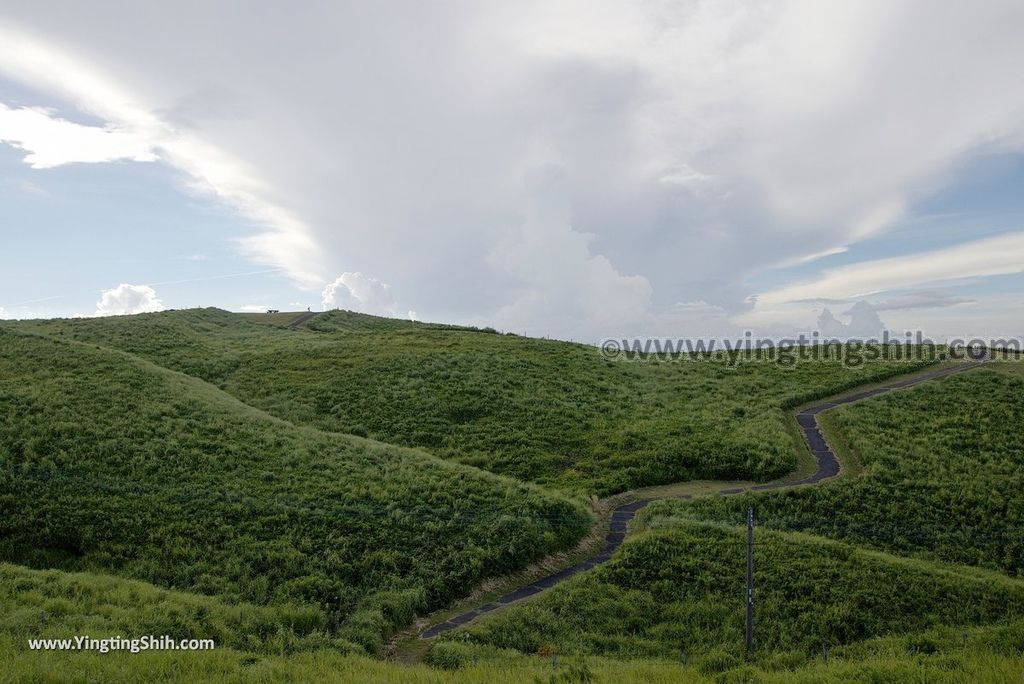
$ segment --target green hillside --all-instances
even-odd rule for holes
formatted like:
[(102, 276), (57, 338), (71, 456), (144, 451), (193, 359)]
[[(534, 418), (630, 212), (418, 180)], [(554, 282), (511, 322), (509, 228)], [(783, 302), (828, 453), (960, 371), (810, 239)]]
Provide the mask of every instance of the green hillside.
[(148, 583), (92, 573), (72, 573), (55, 570), (35, 570), (0, 562), (0, 605), (5, 606), (0, 618), (0, 639), (7, 638), (22, 645), (29, 639), (57, 639), (89, 634), (97, 638), (120, 635), (166, 635), (176, 639), (201, 638), (213, 639), (219, 646), (265, 654), (277, 654), (326, 648), (346, 648), (345, 642), (331, 637), (323, 611), (312, 605), (285, 604), (261, 606), (243, 602), (228, 603), (222, 599), (160, 588)]
[[(708, 658), (720, 653), (737, 655), (743, 652), (746, 529), (697, 523), (673, 515), (672, 507), (654, 503), (645, 518), (649, 531), (631, 538), (612, 561), (560, 585), (535, 600), (510, 609), (474, 627), (450, 635), (448, 639), (512, 649), (525, 653), (595, 654), (625, 658)], [(760, 531), (756, 543), (757, 659), (762, 660), (781, 653), (798, 664), (821, 653), (823, 646), (847, 645), (884, 635), (916, 632), (943, 625), (970, 626), (1024, 616), (1024, 583), (993, 573), (900, 558), (806, 535)]]
[[(800, 665), (829, 647), (848, 646), (850, 654), (873, 637), (944, 628), (950, 641), (971, 626), (1024, 618), (1024, 582), (1004, 574), (1019, 575), (1024, 488), (1020, 487), (1024, 463), (1023, 421), (1019, 399), (1024, 386), (1018, 366), (998, 364), (838, 408), (823, 416), (832, 439), (863, 466), (862, 475), (797, 489), (740, 496), (655, 501), (642, 511), (636, 523), (643, 532), (632, 536), (610, 562), (468, 628), (450, 633), (432, 647), (442, 655), (448, 650), (500, 647), (526, 653), (551, 652), (631, 658), (703, 658), (738, 663), (744, 631), (745, 528), (738, 527), (749, 505), (756, 508), (758, 523), (755, 547), (757, 615), (756, 665), (783, 660)], [(1024, 635), (1018, 634), (1005, 646), (1015, 653), (1024, 651)], [(846, 540), (840, 541), (784, 530), (805, 530)], [(923, 558), (916, 559), (864, 547), (882, 548)], [(925, 639), (920, 648), (935, 647)]]
[(415, 611), (443, 605), (485, 577), (504, 574), (546, 554), (572, 545), (588, 528), (591, 517), (577, 504), (530, 486), (413, 451), (291, 425), (245, 405), (204, 382), (114, 351), (0, 329), (0, 506), (0, 559), (29, 566), (106, 571), (167, 587), (261, 604), (296, 603), (317, 606), (328, 629), (375, 651), (391, 627), (407, 623)]
[[(609, 562), (429, 643), (404, 632), (420, 615), (478, 598), (557, 561), (586, 535), (604, 535), (592, 514), (612, 506), (579, 496), (696, 479), (767, 479), (791, 472), (802, 450), (790, 412), (797, 404), (915, 369), (913, 364), (872, 362), (857, 368), (822, 361), (797, 364), (606, 360), (590, 346), (331, 311), (291, 331), (285, 316), (262, 321), (208, 308), (102, 319), (0, 322), (0, 655), (13, 681), (225, 680), (230, 681), (655, 681), (1003, 681), (1024, 667), (1024, 584), (1012, 577), (1024, 564), (1019, 530), (1024, 522), (1022, 378), (1013, 364), (974, 370), (828, 412), (821, 421), (856, 476), (786, 491), (654, 502), (635, 519), (630, 536)], [(26, 639), (77, 636), (165, 634), (217, 640), (213, 652), (118, 654), (29, 651)], [(749, 504), (757, 508), (757, 651), (742, 658), (744, 531), (737, 526)], [(426, 664), (394, 664), (366, 658), (393, 652)]]
[[(869, 640), (829, 650), (827, 661), (800, 653), (780, 653), (746, 665), (722, 649), (689, 658), (685, 664), (678, 658), (623, 659), (558, 654), (552, 667), (552, 656), (524, 655), (516, 651), (449, 643), (435, 666), (397, 665), (363, 656), (340, 653), (308, 610), (226, 603), (214, 598), (189, 595), (104, 575), (33, 570), (0, 563), (0, 658), (3, 681), (29, 684), (156, 681), (189, 684), (208, 681), (237, 682), (303, 682), (443, 684), (545, 682), (571, 682), (670, 684), (680, 682), (847, 682), (851, 681), (1012, 682), (1024, 667), (1024, 622), (1002, 626), (964, 629), (939, 628), (925, 632)], [(96, 637), (168, 635), (178, 638), (214, 638), (217, 648), (203, 651), (41, 651), (28, 648), (29, 639), (70, 638), (84, 634)]]
[(845, 450), (865, 467), (862, 477), (806, 489), (723, 500), (706, 499), (678, 506), (707, 519), (734, 521), (750, 505), (756, 505), (761, 524), (782, 529), (803, 530), (895, 552), (993, 568), (1016, 575), (1024, 571), (1024, 409), (1024, 380), (1018, 363), (1002, 363), (837, 409), (825, 415), (825, 424)]
[[(859, 681), (1012, 682), (1024, 666), (1024, 621), (995, 627), (956, 629), (941, 628), (908, 635), (871, 640), (830, 650), (828, 662), (788, 653), (746, 666), (722, 650), (683, 663), (676, 659), (622, 660), (561, 655), (552, 666), (551, 656), (529, 656), (512, 651), (450, 643), (440, 666), (394, 664), (340, 653), (309, 610), (235, 604), (158, 588), (141, 582), (94, 574), (30, 570), (0, 563), (0, 653), (4, 681), (25, 684), (111, 682), (294, 682), (453, 684), (489, 682), (500, 684), (541, 681), (610, 683), (658, 683), (736, 681), (821, 683)], [(28, 639), (69, 638), (84, 634), (96, 637), (166, 635), (176, 638), (213, 638), (218, 646), (211, 651), (41, 651), (28, 649)]]
[(767, 361), (730, 366), (723, 361), (685, 362), (606, 361), (594, 347), (463, 328), (417, 323), (336, 311), (319, 316), (299, 330), (255, 324), (236, 314), (209, 309), (121, 317), (8, 324), (16, 327), (120, 349), (213, 383), (241, 400), (287, 420), (325, 430), (366, 436), (390, 443), (424, 448), (437, 456), (568, 491), (604, 495), (637, 487), (695, 479), (772, 479), (794, 470), (798, 446), (784, 406), (913, 369), (908, 363), (874, 361), (852, 369), (836, 361), (803, 362), (792, 367)]

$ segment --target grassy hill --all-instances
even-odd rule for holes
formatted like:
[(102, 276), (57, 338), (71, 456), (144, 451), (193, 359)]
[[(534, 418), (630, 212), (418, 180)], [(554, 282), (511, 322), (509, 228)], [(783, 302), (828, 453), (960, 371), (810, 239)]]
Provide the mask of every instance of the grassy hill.
[[(782, 653), (746, 664), (722, 649), (689, 658), (685, 664), (678, 658), (620, 659), (559, 653), (553, 671), (551, 656), (525, 655), (516, 651), (450, 642), (436, 650), (433, 667), (400, 665), (341, 652), (309, 610), (232, 603), (168, 590), (100, 574), (34, 570), (0, 563), (0, 660), (3, 664), (3, 681), (29, 684), (156, 681), (189, 684), (206, 681), (241, 682), (303, 682), (443, 684), (545, 682), (622, 682), (673, 684), (677, 682), (847, 682), (851, 681), (1014, 682), (1024, 666), (1024, 621), (993, 627), (958, 629), (938, 628), (924, 632), (869, 640), (830, 650), (827, 661), (800, 653)], [(178, 638), (214, 638), (218, 647), (208, 651), (110, 651), (41, 651), (28, 649), (28, 639), (67, 638), (85, 634), (95, 637), (169, 635)]]
[(424, 448), (437, 456), (572, 492), (604, 495), (637, 487), (694, 479), (772, 479), (795, 468), (798, 442), (782, 407), (914, 368), (905, 363), (875, 361), (856, 368), (825, 361), (788, 366), (760, 361), (732, 367), (720, 360), (688, 363), (608, 361), (590, 346), (498, 334), (492, 331), (409, 322), (337, 311), (318, 316), (300, 330), (257, 324), (235, 314), (209, 309), (106, 318), (17, 323), (13, 327), (124, 350), (166, 367), (204, 379), (245, 402), (293, 422), (331, 431), (367, 436), (393, 444)]
[(374, 651), (392, 627), (407, 623), (415, 611), (443, 605), (485, 577), (504, 574), (546, 554), (572, 545), (587, 529), (591, 518), (578, 504), (528, 485), (408, 450), (292, 425), (248, 406), (201, 381), (115, 351), (0, 328), (0, 506), (0, 559), (30, 566), (111, 572), (168, 587), (260, 604), (295, 603), (316, 606), (327, 629)]
[(345, 642), (330, 636), (324, 613), (314, 605), (280, 605), (263, 606), (242, 602), (229, 603), (222, 599), (166, 589), (143, 582), (94, 573), (74, 573), (55, 570), (35, 570), (0, 562), (0, 603), (5, 607), (0, 619), (0, 639), (6, 638), (23, 646), (28, 639), (58, 639), (88, 634), (97, 638), (116, 636), (166, 635), (176, 639), (201, 638), (213, 639), (219, 646), (263, 654), (278, 654), (329, 648), (347, 648)]
[[(825, 645), (855, 647), (874, 637), (945, 629), (949, 640), (970, 626), (1024, 618), (1024, 582), (1011, 576), (1020, 574), (1024, 502), (1024, 414), (1019, 401), (1024, 385), (1018, 365), (993, 365), (825, 413), (829, 435), (863, 468), (862, 475), (804, 488), (742, 496), (657, 501), (641, 512), (637, 524), (647, 531), (630, 538), (610, 563), (564, 583), (536, 599), (511, 608), (478, 625), (451, 634), (434, 649), (511, 648), (524, 653), (553, 652), (640, 658), (679, 657), (729, 661), (742, 651), (744, 615), (745, 529), (739, 527), (748, 506), (756, 507), (758, 522), (755, 547), (758, 665), (783, 660), (801, 666)], [(1004, 646), (1015, 653), (1024, 651), (1024, 634), (1016, 634)], [(934, 649), (926, 639), (919, 648)]]
[[(611, 562), (555, 587), (551, 592), (459, 633), (453, 633), (447, 639), (535, 653), (590, 654), (629, 658), (710, 658), (743, 653), (746, 529), (695, 522), (675, 515), (672, 507), (654, 503), (646, 518), (647, 532), (630, 538)], [(905, 559), (803, 534), (760, 531), (756, 543), (756, 643), (758, 660), (783, 657), (799, 665), (830, 647), (853, 644), (876, 636), (917, 632), (944, 625), (971, 626), (1024, 616), (1024, 583), (991, 572)]]
[[(31, 570), (0, 563), (0, 662), (4, 662), (3, 681), (27, 684), (109, 682), (294, 682), (449, 684), (542, 682), (657, 683), (736, 681), (823, 683), (857, 681), (1012, 682), (1024, 666), (1024, 621), (993, 627), (959, 629), (941, 628), (907, 635), (870, 640), (830, 651), (828, 663), (789, 653), (748, 665), (720, 650), (683, 663), (677, 659), (621, 660), (560, 655), (553, 671), (551, 657), (528, 656), (514, 651), (449, 643), (435, 655), (439, 665), (398, 665), (339, 652), (310, 610), (238, 604), (162, 589), (141, 582), (102, 575)], [(27, 648), (28, 639), (73, 637), (84, 633), (99, 638), (115, 636), (170, 635), (176, 638), (214, 638), (218, 647), (211, 651), (108, 651), (34, 651)]]
[(841, 408), (825, 414), (825, 425), (851, 458), (860, 462), (865, 470), (862, 477), (801, 490), (724, 500), (703, 500), (677, 506), (706, 519), (733, 521), (750, 505), (755, 505), (762, 524), (780, 529), (803, 530), (895, 552), (993, 568), (1018, 576), (1024, 571), (1024, 409), (1024, 381), (1019, 363), (997, 364)]
[[(634, 522), (639, 528), (609, 563), (431, 645), (427, 665), (402, 666), (366, 659), (418, 614), (446, 606), (489, 578), (503, 576), (579, 541), (593, 521), (580, 496), (690, 479), (769, 479), (793, 469), (800, 448), (788, 407), (912, 369), (912, 364), (874, 362), (853, 369), (835, 362), (725, 364), (720, 361), (606, 361), (594, 347), (331, 311), (292, 331), (287, 315), (265, 320), (209, 309), (87, 320), (0, 322), (0, 656), (14, 681), (252, 680), (385, 681), (689, 681), (1001, 681), (1024, 668), (1024, 583), (1011, 577), (1024, 566), (1020, 529), (1024, 519), (1022, 375), (981, 369), (836, 410), (822, 419), (847, 459), (862, 466), (863, 475), (792, 491), (654, 503)], [(123, 654), (30, 652), (26, 638), (166, 634), (217, 639), (215, 652)], [(758, 654), (747, 663), (741, 658), (744, 532), (735, 526), (750, 503), (758, 508)]]

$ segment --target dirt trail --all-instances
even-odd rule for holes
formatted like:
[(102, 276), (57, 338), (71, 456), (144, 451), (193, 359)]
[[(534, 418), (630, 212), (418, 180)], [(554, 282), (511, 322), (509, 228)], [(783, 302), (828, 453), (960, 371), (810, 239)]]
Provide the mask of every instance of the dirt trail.
[(318, 316), (322, 312), (305, 312), (291, 322), (287, 326), (288, 329), (296, 329), (308, 321)]

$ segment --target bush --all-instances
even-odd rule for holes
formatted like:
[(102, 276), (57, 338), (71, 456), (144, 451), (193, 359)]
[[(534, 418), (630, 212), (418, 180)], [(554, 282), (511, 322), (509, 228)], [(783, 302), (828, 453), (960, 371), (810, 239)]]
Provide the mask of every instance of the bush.
[(698, 669), (705, 674), (710, 674), (721, 673), (736, 667), (740, 664), (740, 659), (735, 655), (722, 649), (713, 649), (704, 654), (698, 662)]
[(469, 645), (453, 641), (442, 641), (431, 644), (424, 661), (434, 667), (449, 670), (461, 669), (472, 662), (472, 653)]

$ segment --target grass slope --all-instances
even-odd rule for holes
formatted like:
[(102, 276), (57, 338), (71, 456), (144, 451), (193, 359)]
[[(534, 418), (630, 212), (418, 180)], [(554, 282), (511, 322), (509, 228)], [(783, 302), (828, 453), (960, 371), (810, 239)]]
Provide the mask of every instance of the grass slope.
[(608, 494), (636, 487), (696, 479), (771, 479), (791, 471), (797, 463), (792, 429), (782, 407), (914, 368), (906, 363), (874, 361), (853, 369), (836, 362), (805, 362), (792, 367), (764, 361), (732, 368), (722, 362), (630, 362), (605, 360), (593, 347), (471, 329), (409, 322), (338, 311), (322, 314), (297, 331), (252, 323), (238, 315), (216, 310), (194, 310), (100, 319), (15, 323), (7, 325), (121, 349), (208, 381), (248, 403), (291, 421), (333, 431), (369, 436), (390, 443), (424, 448), (439, 456), (517, 478), (582, 493)]
[(316, 606), (284, 605), (260, 606), (249, 603), (228, 603), (220, 599), (161, 588), (144, 582), (91, 573), (72, 573), (54, 570), (36, 570), (0, 562), (0, 603), (5, 607), (0, 616), (0, 637), (25, 646), (28, 639), (69, 638), (79, 635), (101, 638), (115, 636), (135, 638), (147, 635), (170, 636), (176, 639), (201, 638), (213, 639), (218, 646), (265, 654), (278, 654), (326, 648), (346, 648), (346, 643), (330, 637), (325, 616)]
[[(141, 582), (92, 574), (33, 570), (0, 563), (0, 657), (5, 682), (43, 683), (132, 682), (360, 682), (431, 684), (550, 682), (837, 682), (860, 681), (1013, 682), (1024, 666), (1024, 623), (965, 630), (938, 629), (905, 636), (871, 640), (831, 651), (828, 664), (786, 654), (747, 665), (720, 651), (682, 665), (678, 660), (611, 660), (598, 657), (559, 657), (554, 671), (550, 657), (525, 656), (512, 651), (451, 644), (436, 667), (396, 665), (338, 652), (306, 610), (237, 604), (165, 590)], [(137, 638), (146, 635), (215, 639), (218, 647), (212, 651), (145, 651), (139, 652), (33, 651), (28, 648), (29, 638), (72, 638), (76, 636)]]
[(995, 568), (1014, 575), (1024, 571), (1024, 414), (1024, 381), (1017, 364), (990, 366), (825, 413), (826, 425), (865, 467), (862, 477), (801, 490), (728, 500), (703, 500), (680, 505), (698, 516), (719, 521), (735, 520), (751, 504), (756, 506), (761, 524), (782, 529), (802, 530), (879, 548), (949, 561)]
[[(866, 476), (794, 492), (652, 504), (637, 521), (648, 528), (625, 544), (612, 562), (432, 645), (426, 666), (401, 667), (339, 652), (378, 652), (388, 634), (420, 611), (444, 605), (486, 576), (503, 574), (579, 539), (590, 519), (579, 505), (559, 495), (450, 461), (467, 463), (574, 491), (603, 492), (693, 477), (771, 477), (795, 463), (791, 425), (782, 408), (911, 368), (889, 362), (849, 370), (837, 363), (767, 364), (605, 362), (591, 347), (337, 312), (318, 317), (297, 331), (212, 309), (93, 320), (0, 323), (0, 558), (47, 571), (0, 563), (0, 658), (10, 681), (535, 681), (1012, 681), (1024, 667), (1024, 621), (990, 624), (1024, 615), (1024, 585), (997, 573), (894, 556), (800, 533), (763, 528), (805, 529), (875, 546), (1016, 571), (1022, 550), (998, 523), (1020, 524), (1021, 379), (979, 371), (836, 411), (829, 416)], [(27, 638), (79, 635), (132, 637), (156, 633), (218, 640), (214, 652), (118, 654), (30, 652)], [(751, 499), (758, 505), (758, 655), (741, 661), (744, 533), (733, 526)], [(448, 460), (335, 432), (362, 433), (428, 449)], [(823, 644), (833, 645), (828, 664), (817, 657)]]
[(373, 651), (392, 627), (408, 622), (414, 611), (442, 606), (485, 577), (506, 573), (548, 553), (571, 545), (586, 531), (591, 517), (578, 505), (537, 488), (412, 451), (292, 425), (247, 406), (203, 382), (106, 349), (0, 329), (0, 559), (36, 567), (107, 571), (164, 586), (260, 604), (299, 603), (318, 607), (328, 629)]
[[(649, 530), (630, 539), (609, 563), (566, 582), (534, 600), (512, 608), (447, 639), (535, 653), (589, 654), (630, 658), (660, 658), (733, 659), (743, 651), (744, 619), (745, 529), (700, 523), (675, 516), (674, 507), (656, 502), (644, 515)], [(755, 548), (758, 658), (767, 661), (780, 658), (799, 664), (828, 646), (847, 645), (884, 635), (914, 632), (946, 625), (976, 625), (1024, 616), (1024, 584), (994, 573), (899, 558), (801, 534), (760, 531)]]

